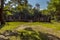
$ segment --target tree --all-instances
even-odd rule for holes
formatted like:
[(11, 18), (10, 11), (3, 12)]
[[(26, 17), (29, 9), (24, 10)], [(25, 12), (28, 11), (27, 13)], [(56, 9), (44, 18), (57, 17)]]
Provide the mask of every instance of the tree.
[(35, 6), (37, 7), (34, 7), (38, 10), (40, 10), (40, 4), (37, 3)]
[(1, 0), (1, 4), (0, 13), (0, 19), (1, 25), (5, 24), (4, 17), (3, 11), (4, 5), (4, 0)]
[(42, 14), (47, 15), (49, 15), (48, 10), (46, 9), (42, 10), (41, 9)]
[(57, 20), (60, 20), (60, 0), (50, 0), (50, 2), (48, 2), (48, 9), (50, 13), (53, 13), (50, 15), (54, 14), (55, 16), (56, 18), (57, 16)]

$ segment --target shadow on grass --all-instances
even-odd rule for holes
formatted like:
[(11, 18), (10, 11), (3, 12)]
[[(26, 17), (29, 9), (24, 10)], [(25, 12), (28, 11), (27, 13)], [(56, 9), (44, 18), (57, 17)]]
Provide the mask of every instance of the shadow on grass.
[(5, 24), (1, 25), (0, 24), (0, 29), (5, 26), (3, 25)]
[[(54, 35), (46, 33), (38, 32), (35, 31), (31, 28), (26, 28), (24, 29), (28, 32), (21, 32), (21, 35), (20, 36), (21, 40), (60, 40), (60, 38)], [(29, 31), (30, 33), (31, 34), (28, 33)]]
[[(28, 27), (23, 30), (18, 32), (9, 30), (6, 31), (2, 34), (0, 34), (1, 35), (5, 36), (3, 37), (8, 37), (11, 36), (9, 37), (15, 36), (17, 40), (18, 38), (17, 37), (19, 36), (20, 40), (60, 40), (60, 38), (54, 35), (46, 33), (41, 33), (43, 32), (33, 30), (31, 27)], [(7, 39), (10, 40), (10, 38)], [(5, 35), (8, 34), (10, 35)], [(1, 39), (1, 38), (0, 37), (0, 39)], [(3, 38), (3, 39), (4, 39), (5, 38)]]
[(40, 35), (39, 35), (42, 40), (60, 40), (60, 38), (54, 35), (46, 33), (43, 33), (39, 32)]

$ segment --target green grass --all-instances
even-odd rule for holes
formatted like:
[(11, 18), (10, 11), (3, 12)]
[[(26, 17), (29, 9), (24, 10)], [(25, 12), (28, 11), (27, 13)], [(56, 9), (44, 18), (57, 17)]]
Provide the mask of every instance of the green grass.
[(28, 25), (32, 26), (31, 25), (35, 26), (39, 25), (43, 27), (50, 28), (57, 30), (60, 30), (60, 23), (58, 22), (47, 23), (45, 22), (33, 22)]
[[(60, 31), (60, 23), (59, 22), (46, 23), (46, 22), (6, 22), (6, 25), (0, 29), (0, 32), (4, 32), (5, 30), (13, 30), (20, 26), (20, 25), (32, 26), (35, 27), (36, 29), (37, 27), (40, 28), (41, 25), (43, 28), (52, 28), (53, 29), (53, 32), (52, 32), (53, 34), (56, 33), (56, 36), (58, 34), (58, 37), (60, 33), (57, 33), (57, 31)], [(20, 36), (17, 37), (17, 39), (16, 39), (16, 37), (14, 36), (10, 38), (11, 40), (20, 40)], [(48, 33), (48, 31), (44, 30), (44, 29), (40, 30), (40, 32), (43, 32), (43, 33)], [(30, 31), (28, 32), (26, 31), (26, 33), (31, 34), (31, 32)], [(35, 31), (39, 31), (39, 29), (37, 29)], [(20, 32), (24, 30), (18, 30)], [(25, 35), (26, 36), (27, 34)], [(39, 27), (38, 26), (39, 26)], [(49, 29), (48, 30), (49, 30)], [(25, 33), (25, 32), (24, 32)], [(23, 35), (24, 36), (24, 35)], [(35, 36), (36, 37), (36, 36)]]
[[(25, 24), (23, 25), (27, 24), (28, 26), (33, 26), (31, 25), (35, 26), (39, 25), (43, 27), (50, 28), (57, 30), (60, 30), (60, 23), (56, 22), (49, 23), (43, 22), (6, 22), (6, 24), (0, 31), (8, 30), (12, 30), (19, 26), (20, 25), (21, 25)], [(28, 23), (29, 23), (30, 24), (28, 24)]]
[(3, 27), (2, 28), (0, 31), (11, 30), (12, 30), (19, 26), (20, 25), (24, 24), (24, 22), (6, 22), (5, 26)]

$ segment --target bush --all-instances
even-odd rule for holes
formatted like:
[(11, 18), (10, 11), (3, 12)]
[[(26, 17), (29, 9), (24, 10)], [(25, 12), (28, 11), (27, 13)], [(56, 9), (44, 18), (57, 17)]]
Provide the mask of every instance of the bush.
[(21, 30), (23, 31), (19, 31), (21, 40), (41, 40), (38, 32), (33, 30)]

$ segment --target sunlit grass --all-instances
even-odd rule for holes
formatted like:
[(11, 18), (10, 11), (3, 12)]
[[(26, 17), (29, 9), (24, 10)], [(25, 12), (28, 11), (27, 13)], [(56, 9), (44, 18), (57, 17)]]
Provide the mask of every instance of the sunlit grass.
[(35, 26), (39, 25), (43, 27), (50, 28), (57, 30), (60, 30), (60, 23), (58, 22), (47, 23), (45, 22), (31, 22), (31, 23), (27, 25), (31, 26), (33, 26), (31, 25)]
[(0, 31), (11, 30), (12, 30), (19, 26), (20, 25), (24, 24), (24, 22), (6, 22), (5, 26), (3, 27), (2, 28)]
[[(3, 28), (2, 26), (2, 30), (1, 28), (0, 31), (11, 30), (13, 30), (18, 27), (18, 26), (27, 24), (28, 26), (32, 26), (32, 25), (36, 27), (37, 25), (47, 28), (51, 28), (56, 30), (60, 30), (60, 23), (56, 22), (49, 23), (43, 22), (6, 22), (6, 24)], [(28, 25), (28, 23), (29, 23), (29, 24)]]

